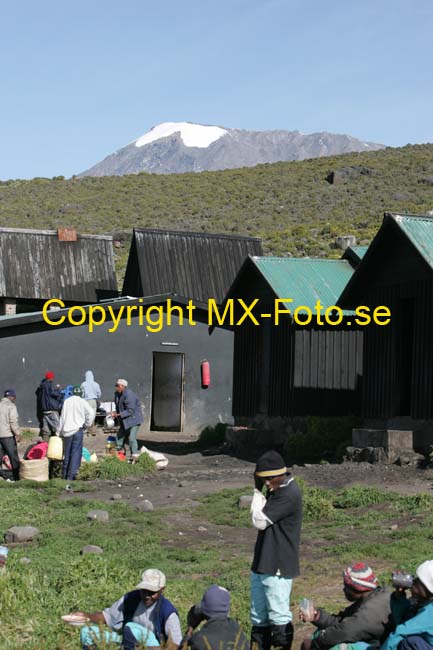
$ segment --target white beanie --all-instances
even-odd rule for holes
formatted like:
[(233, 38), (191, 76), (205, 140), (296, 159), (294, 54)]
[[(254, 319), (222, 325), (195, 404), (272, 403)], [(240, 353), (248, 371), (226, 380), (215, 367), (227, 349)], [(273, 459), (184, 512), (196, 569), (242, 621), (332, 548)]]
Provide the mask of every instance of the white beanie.
[(128, 385), (128, 381), (125, 379), (119, 378), (116, 383), (123, 386), (127, 387)]
[(416, 570), (416, 574), (417, 576), (429, 592), (433, 594), (433, 560), (425, 560)]

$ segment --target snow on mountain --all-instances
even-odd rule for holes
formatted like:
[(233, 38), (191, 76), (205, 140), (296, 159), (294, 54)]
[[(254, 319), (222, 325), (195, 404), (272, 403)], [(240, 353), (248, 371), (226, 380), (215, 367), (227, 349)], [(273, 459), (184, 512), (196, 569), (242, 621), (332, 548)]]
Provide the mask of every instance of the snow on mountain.
[(253, 131), (181, 122), (166, 122), (155, 126), (142, 136), (116, 151), (80, 175), (97, 176), (131, 174), (143, 172), (160, 174), (209, 171), (255, 166), (260, 164), (336, 155), (344, 153), (382, 149), (384, 145), (361, 141), (351, 136), (342, 134), (333, 134), (325, 132), (306, 134), (296, 131), (275, 130), (271, 131)]
[(141, 147), (163, 138), (167, 137), (175, 133), (180, 133), (180, 136), (185, 146), (190, 147), (206, 148), (227, 133), (229, 132), (221, 127), (213, 126), (208, 126), (184, 122), (166, 122), (153, 127), (145, 134), (135, 141), (135, 147)]

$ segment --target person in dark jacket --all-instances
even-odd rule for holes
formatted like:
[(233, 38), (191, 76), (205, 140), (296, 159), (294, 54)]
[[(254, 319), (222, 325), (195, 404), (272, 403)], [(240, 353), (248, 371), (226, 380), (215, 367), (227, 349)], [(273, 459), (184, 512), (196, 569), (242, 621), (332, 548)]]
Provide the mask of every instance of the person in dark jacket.
[[(393, 617), (396, 628), (388, 637), (380, 650), (433, 650), (433, 560), (426, 560), (416, 570), (416, 575), (411, 588), (411, 598), (407, 599), (405, 593), (394, 594), (398, 596), (392, 604)], [(400, 588), (400, 592), (405, 590)]]
[(62, 407), (63, 397), (60, 391), (53, 384), (53, 380), (55, 376), (52, 371), (47, 371), (44, 377), (36, 391), (37, 401), (37, 415), (40, 426), (40, 436), (44, 441), (48, 441), (51, 435), (55, 435), (59, 425), (60, 418), (59, 413)]
[(128, 442), (133, 459), (138, 453), (137, 434), (140, 426), (143, 421), (143, 416), (140, 401), (138, 397), (132, 390), (128, 388), (128, 382), (124, 379), (118, 379), (115, 385), (116, 389), (114, 397), (116, 408), (116, 412), (112, 412), (112, 416), (120, 419), (120, 427), (116, 437), (116, 443), (117, 451), (121, 451)]
[[(122, 650), (135, 650), (136, 646), (148, 648), (158, 648), (162, 644), (169, 650), (176, 650), (182, 639), (180, 623), (177, 611), (173, 604), (162, 595), (167, 581), (165, 575), (157, 569), (147, 569), (142, 575), (140, 582), (133, 591), (127, 593), (112, 605), (101, 611), (92, 613), (80, 612), (73, 612), (75, 616), (88, 621), (91, 625), (82, 626), (80, 637), (83, 650), (97, 647), (100, 642), (102, 648), (108, 644), (115, 643), (121, 644)], [(106, 624), (112, 631), (104, 631), (100, 628)]]
[[(248, 650), (249, 646), (247, 638), (238, 623), (229, 617), (230, 603), (230, 593), (224, 588), (215, 584), (209, 587), (203, 595), (200, 605), (193, 606), (188, 613), (187, 621), (188, 625), (188, 646), (193, 650)], [(202, 621), (206, 621), (199, 631), (191, 633)]]
[[(262, 455), (257, 462), (254, 475), (255, 487), (251, 508), (252, 522), (258, 532), (251, 571), (251, 646), (259, 650), (269, 650), (271, 646), (285, 650), (290, 650), (293, 638), (292, 614), (290, 608), (290, 597), (293, 579), (299, 575), (299, 549), (302, 518), (302, 496), (299, 488), (287, 469), (282, 456), (273, 450)], [(262, 492), (263, 487), (267, 488), (266, 497)]]
[(305, 622), (312, 622), (319, 630), (310, 638), (304, 639), (301, 648), (305, 650), (324, 650), (344, 644), (345, 650), (364, 650), (368, 645), (376, 643), (378, 645), (384, 640), (389, 632), (391, 623), (391, 595), (387, 590), (379, 586), (376, 576), (370, 567), (364, 563), (358, 563), (347, 568), (343, 574), (344, 582), (343, 589), (345, 597), (352, 604), (335, 615), (327, 613), (324, 609), (319, 608), (309, 614), (300, 612), (300, 619)]

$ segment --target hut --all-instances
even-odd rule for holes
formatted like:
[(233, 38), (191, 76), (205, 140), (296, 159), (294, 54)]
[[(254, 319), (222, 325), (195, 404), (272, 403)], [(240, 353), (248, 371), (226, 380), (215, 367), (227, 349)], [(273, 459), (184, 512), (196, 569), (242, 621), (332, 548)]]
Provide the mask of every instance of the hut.
[(110, 296), (117, 294), (117, 286), (113, 256), (112, 236), (82, 235), (69, 228), (63, 228), (56, 231), (7, 228), (0, 228), (0, 314), (12, 314), (40, 310), (47, 299), (60, 298), (67, 304), (96, 302), (101, 295)]
[(207, 304), (209, 299), (213, 299), (220, 304), (234, 280), (247, 255), (262, 255), (262, 244), (259, 238), (230, 235), (134, 228), (122, 292), (124, 296), (146, 296), (170, 293), (190, 297), (196, 303)]
[[(346, 260), (333, 260), (301, 258), (256, 257), (250, 256), (244, 264), (223, 303), (223, 308), (231, 300), (242, 300), (250, 306), (252, 300), (259, 299), (253, 310), (260, 324), (258, 327), (249, 317), (233, 327), (235, 335), (233, 387), (233, 416), (238, 424), (248, 424), (257, 419), (278, 417), (288, 419), (300, 416), (315, 415), (325, 416), (355, 414), (359, 412), (360, 389), (362, 370), (362, 333), (352, 320), (350, 311), (338, 313), (333, 307), (353, 273), (353, 266)], [(275, 319), (276, 303), (279, 310), (291, 310)], [(324, 314), (329, 315), (329, 321), (339, 324), (331, 325), (324, 322)], [(237, 305), (236, 323), (242, 311)], [(318, 300), (323, 309), (317, 313)]]
[(338, 303), (343, 308), (352, 309), (358, 305), (366, 305), (373, 309), (379, 306), (386, 306), (391, 312), (390, 324), (383, 326), (372, 326), (365, 329), (363, 374), (362, 413), (366, 427), (393, 430), (414, 430), (414, 448), (425, 451), (433, 441), (433, 339), (431, 334), (433, 326), (433, 218), (428, 216), (385, 213), (382, 225), (357, 269), (343, 291)]

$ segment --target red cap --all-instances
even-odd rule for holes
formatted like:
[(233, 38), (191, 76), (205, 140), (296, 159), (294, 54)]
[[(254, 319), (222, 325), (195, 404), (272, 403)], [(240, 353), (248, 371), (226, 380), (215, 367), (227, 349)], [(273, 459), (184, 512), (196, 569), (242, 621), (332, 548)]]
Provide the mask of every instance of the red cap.
[(45, 375), (45, 377), (47, 380), (51, 380), (54, 379), (55, 376), (53, 372), (51, 371), (47, 371)]

